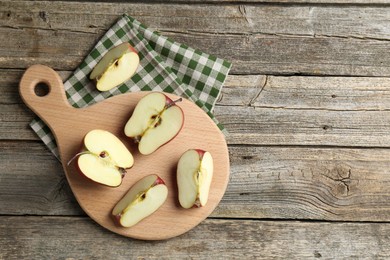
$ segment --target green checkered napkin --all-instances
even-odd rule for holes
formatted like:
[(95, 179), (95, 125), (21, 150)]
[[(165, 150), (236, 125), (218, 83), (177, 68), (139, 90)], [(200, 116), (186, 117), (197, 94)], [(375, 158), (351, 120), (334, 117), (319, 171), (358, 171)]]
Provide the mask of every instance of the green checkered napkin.
[[(76, 70), (64, 84), (69, 103), (76, 108), (84, 107), (122, 93), (141, 91), (162, 91), (176, 94), (191, 100), (204, 110), (214, 121), (221, 130), (225, 132), (223, 126), (219, 124), (212, 114), (213, 109), (227, 75), (231, 67), (230, 63), (224, 60), (176, 42), (149, 29), (138, 21), (127, 15), (123, 15), (106, 33)], [(130, 80), (115, 88), (105, 92), (99, 92), (88, 77), (92, 69), (108, 50), (123, 42), (128, 42), (137, 50), (140, 57), (140, 64), (136, 72)], [(47, 126), (37, 117), (29, 124), (32, 128), (58, 159), (58, 152), (54, 137)]]

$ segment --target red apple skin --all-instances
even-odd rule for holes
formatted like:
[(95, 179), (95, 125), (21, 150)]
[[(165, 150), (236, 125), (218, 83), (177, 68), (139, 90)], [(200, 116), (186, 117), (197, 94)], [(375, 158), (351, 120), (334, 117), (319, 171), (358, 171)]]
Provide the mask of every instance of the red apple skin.
[[(161, 147), (168, 143), (172, 140), (179, 134), (183, 127), (185, 119), (183, 110), (178, 106), (179, 107), (182, 114), (183, 121), (181, 126), (179, 130), (177, 131), (176, 135), (172, 137), (172, 138), (162, 145), (159, 147)], [(176, 102), (175, 102), (167, 96), (164, 93), (164, 95), (166, 99), (166, 105), (175, 106), (176, 106)]]
[(177, 132), (175, 136), (174, 136), (169, 140), (165, 143), (159, 147), (159, 148), (165, 145), (174, 139), (175, 139), (175, 137), (179, 134), (183, 127), (184, 123), (184, 114), (182, 110), (181, 111), (183, 115), (183, 120), (182, 124), (180, 128)]
[[(78, 163), (78, 158), (77, 160), (76, 167), (78, 172), (82, 177), (90, 182), (100, 185), (111, 188), (115, 188), (120, 186), (123, 183), (121, 182), (119, 185), (115, 186), (110, 186), (102, 183), (96, 182), (93, 180), (87, 177), (81, 170)], [(123, 179), (125, 175), (122, 175), (122, 179), (123, 181)], [(83, 150), (86, 151), (88, 150)]]
[(79, 166), (77, 162), (76, 165), (76, 167), (77, 171), (82, 178), (90, 182), (93, 182), (96, 183), (93, 181), (85, 175), (84, 175)]
[(201, 149), (194, 149), (199, 155), (200, 162), (202, 160), (204, 155), (204, 154), (207, 152)]
[(134, 47), (129, 44), (129, 50), (132, 52), (136, 52), (134, 53), (138, 54), (138, 52)]
[(158, 175), (157, 178), (153, 185), (152, 186), (160, 185), (161, 184), (165, 185), (165, 181), (164, 183), (163, 179), (161, 179)]
[[(80, 146), (79, 153), (80, 155), (77, 156), (77, 160), (73, 160), (76, 158), (72, 158), (69, 163), (70, 165), (70, 162), (76, 161), (76, 168), (79, 174), (85, 179), (91, 182), (102, 185), (103, 186), (109, 187), (111, 188), (115, 188), (120, 186), (122, 182), (117, 186), (111, 186), (96, 182), (86, 176), (81, 170), (78, 163), (79, 158), (81, 154), (81, 153), (86, 152), (88, 152), (88, 150), (86, 147), (84, 142), (86, 134), (83, 139), (83, 141), (81, 145)], [(126, 176), (126, 172), (125, 174), (121, 174), (122, 180)], [(125, 170), (130, 169), (133, 167), (133, 166), (129, 168), (125, 168)], [(129, 46), (131, 48), (132, 48), (130, 44)]]
[(166, 105), (169, 105), (173, 103), (174, 104), (173, 100), (169, 98), (169, 97), (164, 94), (163, 95), (165, 96), (166, 100)]
[[(78, 163), (78, 159), (77, 161), (77, 165), (76, 163), (77, 169), (77, 170), (82, 177), (90, 182), (100, 185), (111, 188), (115, 188), (120, 186), (123, 183), (121, 182), (119, 185), (115, 186), (111, 186), (101, 183), (95, 181), (87, 177), (81, 170)], [(124, 175), (122, 175), (122, 181), (123, 179)]]
[[(79, 166), (78, 161), (80, 154), (77, 159), (76, 166), (76, 168), (79, 174), (85, 179), (91, 182), (104, 186), (112, 188), (115, 188), (120, 186), (122, 182), (117, 186), (113, 186), (105, 185), (106, 184), (96, 182), (86, 176), (81, 170)], [(85, 146), (86, 145), (82, 144), (82, 148), (80, 149), (80, 153), (88, 151)], [(122, 181), (126, 174), (124, 174), (120, 176), (122, 176)], [(129, 169), (131, 168), (126, 168)]]
[[(183, 110), (178, 106), (179, 107), (182, 114), (183, 121), (181, 126), (179, 130), (177, 132), (175, 136), (174, 136), (169, 140), (156, 149), (156, 151), (160, 148), (167, 144), (174, 139), (175, 139), (175, 138), (181, 131), (183, 127), (185, 119)], [(176, 103), (169, 98), (169, 97), (162, 93), (165, 96), (166, 100), (166, 105), (175, 106), (176, 106)]]
[(202, 206), (199, 201), (199, 199), (197, 199), (194, 204), (192, 208), (201, 208)]
[[(119, 227), (123, 227), (120, 223), (120, 221), (121, 213), (120, 213), (116, 215), (109, 214), (111, 215), (113, 219), (115, 224)], [(162, 179), (157, 175), (156, 174), (157, 178), (153, 184), (150, 186), (153, 187), (161, 184), (166, 185), (163, 179)], [(130, 188), (131, 190), (131, 187)]]
[(110, 214), (113, 219), (114, 222), (116, 226), (121, 227), (122, 227), (120, 224), (120, 220), (121, 214), (115, 215)]
[[(133, 52), (137, 54), (138, 56), (138, 52), (129, 42), (125, 42), (121, 44), (126, 44), (128, 48), (129, 52)], [(96, 83), (98, 78), (99, 77), (97, 77), (92, 80)], [(120, 45), (116, 45), (116, 46), (111, 47), (114, 48)], [(125, 54), (127, 53), (122, 53)]]
[(160, 93), (163, 94), (165, 96), (166, 100), (166, 106), (173, 106), (177, 104), (175, 103), (182, 101), (182, 98), (177, 99), (179, 100), (174, 101), (166, 95), (164, 93)]
[[(154, 151), (156, 151), (160, 148), (162, 147), (174, 139), (181, 131), (184, 125), (185, 119), (183, 109), (178, 106), (179, 107), (182, 114), (183, 121), (181, 126), (179, 130), (177, 131), (176, 135), (172, 137), (172, 138), (161, 145)], [(166, 100), (166, 106), (176, 106), (176, 102), (174, 101), (166, 95), (164, 93), (160, 92), (158, 92), (164, 95)], [(130, 137), (137, 143), (142, 139), (142, 135), (140, 136)]]
[[(206, 152), (205, 150), (199, 149), (193, 149), (198, 153), (200, 161), (204, 158), (203, 157)], [(200, 208), (203, 206), (200, 203), (199, 198), (198, 197), (194, 203), (194, 205), (190, 208)]]
[[(78, 155), (77, 158), (77, 160), (73, 160), (75, 159), (73, 157), (69, 163), (74, 161), (76, 161), (76, 167), (77, 171), (82, 178), (88, 181), (96, 183), (85, 175), (84, 174), (81, 170), (79, 166), (78, 161), (80, 155)], [(82, 153), (88, 151), (86, 148), (84, 142), (83, 144), (82, 142), (81, 147), (79, 151), (81, 151), (78, 153)]]
[(175, 139), (175, 137), (179, 134), (183, 127), (184, 123), (184, 114), (182, 110), (181, 111), (183, 115), (183, 122), (180, 128), (176, 134), (169, 140), (156, 149), (156, 151), (160, 148), (164, 146), (174, 139)]

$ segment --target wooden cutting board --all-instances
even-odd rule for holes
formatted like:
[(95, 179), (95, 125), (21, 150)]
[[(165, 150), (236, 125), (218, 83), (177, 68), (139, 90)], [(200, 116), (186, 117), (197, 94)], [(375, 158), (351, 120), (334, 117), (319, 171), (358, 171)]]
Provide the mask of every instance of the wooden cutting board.
[[(27, 70), (20, 81), (20, 94), (23, 100), (50, 128), (55, 136), (66, 177), (75, 196), (82, 209), (95, 221), (108, 230), (124, 236), (146, 240), (158, 240), (171, 238), (182, 234), (193, 228), (210, 215), (222, 198), (227, 187), (229, 176), (229, 162), (228, 149), (224, 136), (207, 114), (192, 102), (185, 99), (177, 104), (184, 110), (185, 120), (183, 128), (176, 138), (150, 155), (141, 155), (133, 141), (124, 135), (124, 127), (131, 115), (137, 103), (147, 92), (140, 92), (124, 94), (113, 97), (88, 107), (79, 109), (73, 107), (69, 104), (65, 95), (62, 80), (55, 71), (48, 67), (41, 65), (34, 65)], [(135, 161), (134, 165), (127, 173), (120, 187), (114, 188), (106, 187), (89, 181), (81, 176), (76, 168), (75, 163), (67, 164), (70, 159), (81, 150), (83, 138), (92, 129), (101, 129), (109, 131), (121, 139), (132, 153)], [(214, 173), (207, 205), (201, 208), (182, 209), (178, 202), (178, 193), (176, 181), (176, 169), (177, 163), (182, 153), (191, 148), (196, 148), (206, 150), (212, 154), (214, 161)], [(164, 180), (170, 192), (165, 203), (152, 215), (143, 220), (133, 227), (125, 228), (116, 225), (111, 216), (111, 212), (114, 206), (135, 182), (148, 174), (157, 174)], [(35, 95), (35, 88), (40, 82), (49, 86), (49, 93), (44, 96)], [(170, 94), (166, 94), (174, 100), (180, 97)]]

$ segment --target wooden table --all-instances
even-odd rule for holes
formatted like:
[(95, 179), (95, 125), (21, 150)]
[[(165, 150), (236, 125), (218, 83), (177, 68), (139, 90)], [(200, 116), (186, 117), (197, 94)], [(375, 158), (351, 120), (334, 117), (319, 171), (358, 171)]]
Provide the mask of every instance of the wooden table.
[[(179, 1), (127, 3), (120, 1), (116, 3), (23, 1), (0, 1), (0, 145), (0, 259), (156, 259), (209, 258), (213, 259), (308, 258), (352, 258), (383, 259), (390, 257), (390, 0), (365, 1), (361, 0), (281, 0), (215, 1)], [(231, 179), (223, 200), (210, 217), (188, 233), (166, 241), (146, 242), (122, 237), (104, 230), (84, 214), (73, 197), (60, 165), (27, 125), (35, 115), (22, 103), (18, 93), (18, 82), (25, 69), (32, 64), (45, 64), (57, 70), (65, 80), (84, 58), (94, 44), (122, 13), (126, 13), (175, 40), (232, 61), (233, 66), (214, 113), (231, 134), (227, 137), (231, 164)]]

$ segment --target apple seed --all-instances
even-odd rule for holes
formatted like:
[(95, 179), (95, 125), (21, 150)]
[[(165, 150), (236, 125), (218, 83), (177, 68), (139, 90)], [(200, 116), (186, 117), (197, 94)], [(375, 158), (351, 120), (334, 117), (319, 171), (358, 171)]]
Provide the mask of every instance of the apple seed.
[(122, 176), (122, 179), (126, 174), (127, 172), (125, 168), (119, 167), (118, 168), (118, 169)]
[(151, 127), (149, 128), (154, 128), (161, 124), (161, 122), (162, 120), (160, 115), (154, 115), (150, 118), (152, 119)]
[(104, 158), (106, 158), (108, 155), (109, 154), (105, 151), (101, 152), (99, 155), (99, 157)]

